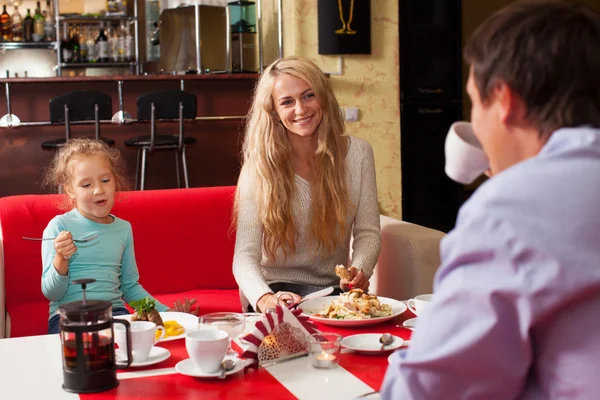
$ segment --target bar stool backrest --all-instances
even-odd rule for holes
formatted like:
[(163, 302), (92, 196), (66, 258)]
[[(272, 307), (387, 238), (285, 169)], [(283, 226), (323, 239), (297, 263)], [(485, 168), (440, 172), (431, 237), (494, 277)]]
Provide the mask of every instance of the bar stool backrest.
[(197, 114), (196, 110), (197, 106), (197, 100), (194, 94), (175, 89), (168, 89), (142, 94), (137, 99), (137, 119), (140, 121), (149, 121), (152, 117), (152, 109), (151, 105), (154, 104), (155, 108), (155, 119), (168, 119), (175, 120), (179, 119), (179, 104), (183, 105), (183, 119), (195, 119)]
[(66, 129), (67, 141), (70, 137), (70, 123), (73, 122), (94, 120), (96, 139), (99, 139), (100, 133), (100, 120), (111, 120), (112, 116), (112, 101), (111, 96), (101, 92), (90, 90), (81, 90), (63, 94), (50, 100), (49, 106), (51, 123), (65, 123)]

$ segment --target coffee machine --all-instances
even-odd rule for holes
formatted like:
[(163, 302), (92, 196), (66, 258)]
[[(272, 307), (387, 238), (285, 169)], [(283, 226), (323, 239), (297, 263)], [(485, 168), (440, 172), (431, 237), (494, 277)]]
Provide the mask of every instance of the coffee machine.
[(232, 1), (228, 3), (230, 15), (231, 35), (232, 68), (233, 72), (247, 72), (254, 73), (259, 70), (258, 43), (258, 38), (256, 26), (256, 9), (254, 1)]

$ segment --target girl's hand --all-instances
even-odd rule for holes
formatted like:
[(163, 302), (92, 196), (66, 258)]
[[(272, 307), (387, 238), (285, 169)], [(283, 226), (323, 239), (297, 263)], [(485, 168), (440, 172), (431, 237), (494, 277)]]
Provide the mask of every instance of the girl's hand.
[(74, 243), (71, 232), (67, 231), (61, 231), (57, 236), (54, 241), (54, 245), (57, 255), (64, 259), (64, 260), (68, 260), (77, 250), (77, 248)]
[(270, 293), (264, 295), (258, 300), (257, 305), (260, 312), (265, 313), (270, 308), (275, 308), (278, 304), (278, 298), (280, 302), (281, 301), (289, 302), (289, 304), (293, 304), (301, 301), (302, 297), (292, 292), (285, 291), (281, 291), (274, 294)]
[(343, 278), (340, 279), (340, 288), (345, 291), (353, 289), (361, 289), (367, 291), (369, 287), (370, 283), (362, 270), (352, 266), (348, 270), (352, 278), (350, 281)]
[(170, 311), (189, 313), (197, 316), (199, 312), (199, 307), (197, 307), (193, 308), (193, 305), (198, 301), (194, 298), (190, 300), (186, 297), (183, 301), (177, 300), (174, 302), (173, 306)]

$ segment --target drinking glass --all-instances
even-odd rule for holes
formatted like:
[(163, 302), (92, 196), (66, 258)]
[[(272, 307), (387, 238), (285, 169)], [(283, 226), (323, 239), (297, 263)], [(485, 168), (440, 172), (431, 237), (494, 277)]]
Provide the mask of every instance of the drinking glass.
[(228, 355), (234, 355), (238, 354), (234, 352), (231, 347), (231, 341), (244, 333), (245, 321), (245, 315), (238, 313), (218, 312), (204, 315), (199, 318), (199, 329), (218, 329), (227, 332), (230, 340), (227, 352)]

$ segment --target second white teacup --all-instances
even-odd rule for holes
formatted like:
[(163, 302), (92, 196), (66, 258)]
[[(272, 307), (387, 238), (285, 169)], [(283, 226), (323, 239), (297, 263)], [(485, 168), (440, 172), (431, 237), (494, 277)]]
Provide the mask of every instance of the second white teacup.
[(422, 314), (425, 309), (429, 303), (433, 298), (433, 294), (422, 294), (424, 295), (419, 295), (414, 298), (408, 299), (407, 304), (408, 308), (416, 315)]
[(455, 122), (451, 126), (446, 138), (445, 145), (445, 171), (448, 177), (459, 183), (470, 184), (490, 167), (489, 162), (484, 152), (480, 143), (474, 133), (471, 123), (467, 122)]
[(206, 373), (214, 373), (219, 371), (221, 363), (224, 358), (229, 345), (229, 336), (227, 332), (216, 329), (199, 329), (199, 330), (188, 332), (185, 337), (185, 343), (186, 349), (195, 367), (200, 370)]
[[(130, 324), (131, 338), (131, 342), (133, 362), (143, 362), (147, 360), (153, 346), (161, 339), (165, 337), (165, 331), (164, 327), (155, 325), (155, 323), (147, 321), (131, 321)], [(117, 324), (114, 325), (115, 337), (115, 341), (120, 348), (116, 351), (124, 358), (127, 350), (126, 333), (124, 326)], [(156, 334), (156, 330), (161, 330), (161, 334), (157, 339)]]

